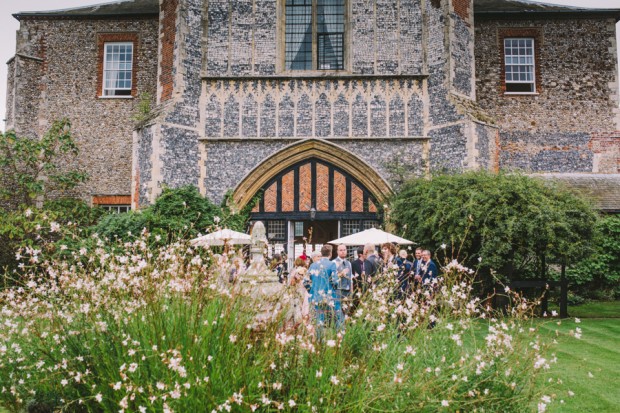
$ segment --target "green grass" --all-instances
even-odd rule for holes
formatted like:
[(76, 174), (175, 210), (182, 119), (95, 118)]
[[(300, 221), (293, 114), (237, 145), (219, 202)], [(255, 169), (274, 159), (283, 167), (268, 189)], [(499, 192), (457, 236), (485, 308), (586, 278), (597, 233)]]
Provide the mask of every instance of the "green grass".
[[(556, 387), (556, 402), (551, 405), (548, 411), (562, 413), (581, 412), (618, 412), (620, 408), (620, 372), (618, 368), (620, 364), (620, 347), (617, 342), (620, 337), (620, 319), (584, 319), (578, 325), (573, 319), (562, 321), (559, 327), (556, 322), (547, 322), (542, 326), (541, 331), (555, 337), (559, 344), (554, 350), (559, 362), (552, 366), (551, 377), (562, 379), (563, 384)], [(580, 326), (583, 334), (580, 340), (570, 336), (569, 332)], [(576, 394), (572, 397), (568, 395), (568, 389)], [(582, 314), (590, 314), (587, 310)], [(559, 400), (565, 400), (562, 405)], [(575, 310), (572, 314), (579, 313)]]
[[(620, 301), (613, 301), (607, 302), (599, 301), (595, 301), (579, 305), (567, 307), (570, 317), (587, 318), (620, 318)], [(550, 303), (550, 310), (555, 310), (559, 312), (559, 306)]]

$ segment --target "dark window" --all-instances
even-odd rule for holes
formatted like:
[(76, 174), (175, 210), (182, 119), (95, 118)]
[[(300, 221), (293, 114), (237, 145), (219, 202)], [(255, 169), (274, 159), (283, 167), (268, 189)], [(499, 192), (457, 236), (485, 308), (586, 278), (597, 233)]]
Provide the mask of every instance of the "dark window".
[[(287, 70), (344, 70), (344, 0), (286, 0), (285, 63)], [(312, 57), (316, 55), (316, 63)]]

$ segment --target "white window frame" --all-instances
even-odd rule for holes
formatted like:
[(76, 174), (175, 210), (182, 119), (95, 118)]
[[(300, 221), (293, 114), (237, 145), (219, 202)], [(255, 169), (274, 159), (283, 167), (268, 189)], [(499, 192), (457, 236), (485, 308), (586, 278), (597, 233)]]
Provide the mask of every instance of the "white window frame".
[[(102, 97), (111, 98), (132, 98), (133, 83), (134, 55), (134, 42), (105, 42), (104, 45), (102, 88)], [(124, 69), (116, 68), (108, 69), (108, 48), (115, 46), (131, 46), (131, 61), (129, 65), (129, 69), (125, 68)], [(119, 88), (118, 87), (112, 88), (107, 87), (110, 74), (113, 73), (119, 73), (122, 72), (129, 72), (129, 88), (125, 87)], [(115, 93), (118, 91), (128, 91), (128, 93), (119, 94)], [(114, 63), (121, 63), (120, 62), (111, 62)]]
[[(503, 42), (504, 74), (506, 89), (505, 94), (537, 94), (536, 90), (536, 66), (535, 43), (536, 40), (532, 37), (506, 37)], [(531, 67), (531, 80), (508, 80), (508, 67)], [(509, 48), (512, 50), (516, 48), (513, 45), (507, 46), (507, 42), (521, 41), (531, 41), (531, 46), (525, 45), (526, 50), (531, 48), (531, 54), (520, 55), (518, 54), (507, 54), (505, 49)], [(531, 85), (531, 91), (508, 91), (508, 85), (510, 84)], [(513, 58), (520, 59), (525, 59), (525, 62), (519, 61), (513, 63)], [(515, 71), (517, 72), (510, 71), (511, 75), (515, 73), (519, 74), (528, 72)], [(531, 63), (527, 62), (527, 58), (531, 58)], [(516, 49), (521, 48), (517, 44)]]
[[(118, 213), (124, 213), (128, 212), (132, 210), (131, 205), (125, 204), (101, 204), (97, 206), (111, 213), (117, 214)], [(122, 208), (123, 210), (120, 209)]]

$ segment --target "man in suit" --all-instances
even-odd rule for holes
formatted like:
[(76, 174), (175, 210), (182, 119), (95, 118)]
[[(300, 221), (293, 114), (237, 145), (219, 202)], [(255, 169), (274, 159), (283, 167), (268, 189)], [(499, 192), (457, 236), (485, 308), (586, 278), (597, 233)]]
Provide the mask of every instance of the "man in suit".
[(396, 260), (399, 269), (397, 277), (399, 284), (399, 290), (397, 294), (397, 298), (401, 299), (405, 298), (410, 292), (412, 287), (411, 283), (413, 264), (408, 258), (407, 251), (403, 249), (401, 249), (398, 256)]
[(421, 271), (422, 256), (423, 248), (419, 247), (417, 247), (415, 251), (415, 259), (413, 263), (413, 265), (412, 274), (415, 281), (415, 285), (417, 286), (417, 284), (421, 281), (421, 277), (420, 275)]
[(353, 278), (355, 279), (354, 284), (359, 284), (363, 279), (364, 274), (365, 276), (364, 269), (364, 262), (365, 258), (364, 253), (364, 248), (361, 246), (357, 248), (357, 259), (352, 262), (352, 266)]
[(357, 259), (352, 262), (352, 266), (353, 278), (352, 307), (349, 313), (352, 313), (359, 304), (361, 296), (366, 290), (366, 275), (364, 269), (364, 263), (365, 259), (364, 252), (364, 246), (357, 247)]
[(320, 340), (326, 321), (326, 317), (332, 317), (335, 311), (336, 305), (336, 298), (333, 283), (336, 278), (336, 265), (330, 259), (332, 252), (332, 245), (325, 244), (321, 249), (321, 259), (313, 263), (310, 267), (308, 271), (310, 275), (311, 283), (309, 301), (310, 305), (313, 306), (313, 317), (316, 327), (316, 335)]
[(350, 307), (350, 300), (353, 287), (353, 277), (352, 266), (350, 262), (347, 258), (347, 248), (344, 244), (340, 244), (337, 249), (337, 257), (332, 261), (336, 266), (336, 273), (337, 277), (334, 280), (334, 284), (336, 295), (336, 305), (340, 307), (336, 309), (337, 326), (342, 326), (344, 322), (344, 315)]
[(364, 270), (366, 277), (366, 282), (367, 286), (371, 285), (373, 280), (376, 276), (378, 272), (381, 267), (381, 259), (377, 254), (375, 248), (375, 244), (369, 243), (364, 246), (364, 254), (365, 258), (364, 263)]
[(422, 252), (421, 271), (420, 276), (422, 285), (429, 286), (433, 286), (436, 284), (438, 275), (438, 269), (435, 263), (431, 258), (431, 253), (429, 250), (425, 250)]

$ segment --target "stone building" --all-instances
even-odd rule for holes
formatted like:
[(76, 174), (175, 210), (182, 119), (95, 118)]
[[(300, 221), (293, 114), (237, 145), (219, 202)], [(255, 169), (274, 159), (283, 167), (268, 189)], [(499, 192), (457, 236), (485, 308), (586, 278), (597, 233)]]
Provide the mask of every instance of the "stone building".
[[(92, 177), (79, 193), (94, 204), (136, 208), (152, 202), (165, 186), (194, 185), (214, 202), (222, 202), (227, 193), (240, 208), (262, 193), (252, 218), (266, 220), (270, 239), (291, 249), (312, 226), (314, 244), (377, 225), (384, 200), (407, 178), (447, 170), (488, 169), (515, 169), (555, 178), (587, 176), (588, 182), (620, 183), (620, 121), (615, 23), (620, 19), (620, 11), (547, 5), (519, 0), (130, 0), (69, 10), (17, 13), (20, 24), (15, 57), (9, 61), (7, 126), (25, 135), (39, 136), (55, 118), (70, 117), (81, 148), (81, 161)], [(149, 120), (137, 126), (131, 116), (146, 91), (153, 100)], [(602, 202), (607, 210), (619, 210), (617, 203)]]

